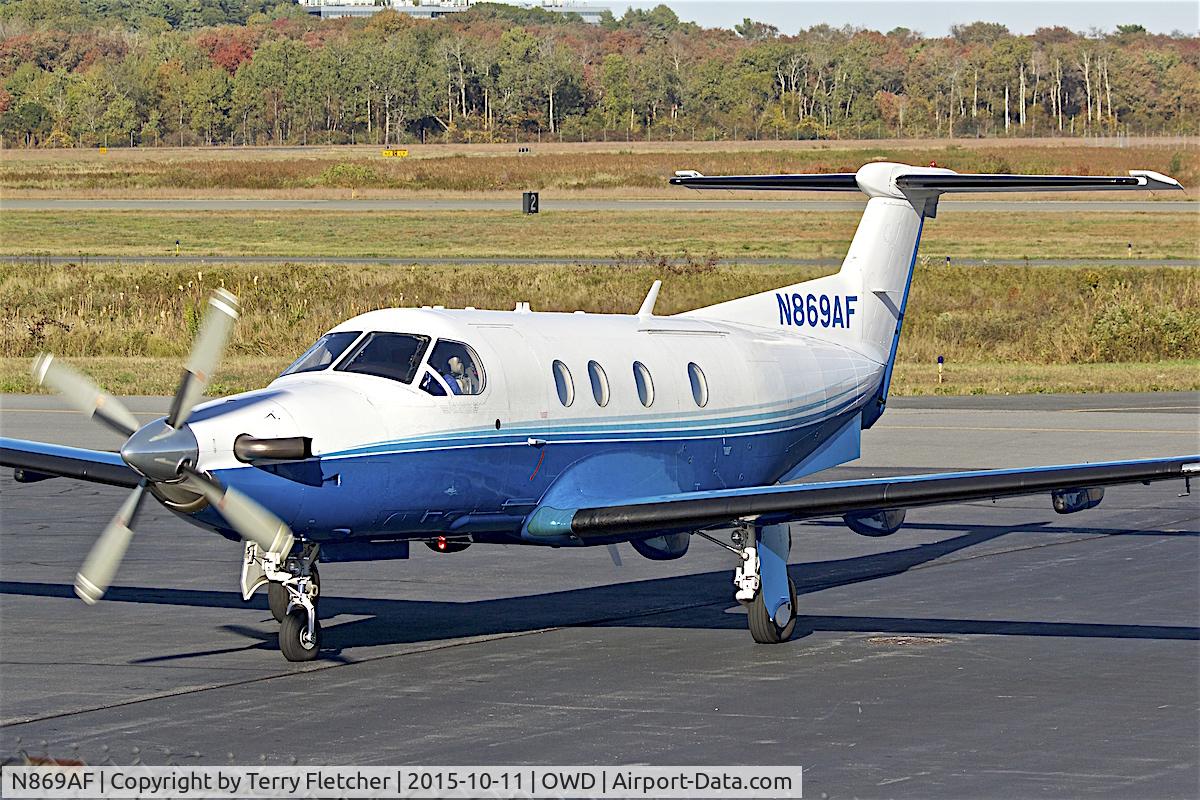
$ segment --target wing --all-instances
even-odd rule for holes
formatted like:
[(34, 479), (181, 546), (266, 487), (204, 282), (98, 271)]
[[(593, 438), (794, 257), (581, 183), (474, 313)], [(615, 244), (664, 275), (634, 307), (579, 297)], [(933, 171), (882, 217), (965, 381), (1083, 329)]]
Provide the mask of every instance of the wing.
[(66, 477), (93, 482), (132, 488), (138, 486), (140, 477), (125, 464), (118, 453), (77, 448), (9, 438), (0, 437), (0, 466), (14, 468), (14, 477), (20, 482), (33, 482), (53, 477)]
[(695, 530), (725, 526), (747, 517), (770, 523), (839, 515), (851, 512), (897, 509), (1086, 488), (1184, 478), (1200, 474), (1200, 455), (1087, 464), (933, 474), (837, 482), (753, 487), (637, 498), (618, 505), (569, 509), (543, 507), (534, 512), (527, 526), (532, 536), (572, 535), (582, 539)]

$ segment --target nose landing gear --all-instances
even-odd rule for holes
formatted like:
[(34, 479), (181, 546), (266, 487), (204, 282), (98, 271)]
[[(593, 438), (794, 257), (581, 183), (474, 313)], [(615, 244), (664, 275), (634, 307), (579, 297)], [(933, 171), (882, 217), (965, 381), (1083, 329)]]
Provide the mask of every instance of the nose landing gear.
[[(276, 621), (282, 622), (286, 616), (291, 602), (291, 596), (286, 585), (282, 582), (272, 581), (268, 583), (268, 602), (271, 613)], [(314, 561), (309, 568), (308, 582), (306, 593), (314, 606), (317, 606), (320, 593), (320, 574)]]
[(321, 629), (315, 606), (305, 593), (290, 584), (285, 584), (291, 596), (289, 609), (280, 624), (279, 639), (280, 650), (288, 661), (297, 662), (307, 661), (315, 659), (319, 652), (321, 643)]
[(317, 567), (319, 548), (317, 544), (303, 544), (298, 555), (289, 555), (281, 563), (276, 555), (262, 551), (255, 543), (247, 542), (244, 557), (242, 576), (243, 599), (248, 599), (257, 588), (265, 583), (268, 587), (268, 603), (273, 617), (280, 622), (279, 643), (281, 651), (286, 659), (293, 662), (314, 660), (319, 653), (321, 642), (321, 628), (318, 617), (318, 604), (320, 593), (320, 577)]

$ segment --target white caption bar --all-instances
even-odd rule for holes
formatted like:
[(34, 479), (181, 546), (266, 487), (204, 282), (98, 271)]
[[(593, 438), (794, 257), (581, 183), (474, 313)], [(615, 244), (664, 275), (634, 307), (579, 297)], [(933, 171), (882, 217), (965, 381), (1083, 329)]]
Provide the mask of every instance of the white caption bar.
[(803, 798), (803, 770), (800, 766), (563, 767), (235, 767), (147, 767), (39, 767), (7, 766), (3, 768), (2, 792), (3, 798), (350, 798), (591, 798), (639, 800), (645, 798)]

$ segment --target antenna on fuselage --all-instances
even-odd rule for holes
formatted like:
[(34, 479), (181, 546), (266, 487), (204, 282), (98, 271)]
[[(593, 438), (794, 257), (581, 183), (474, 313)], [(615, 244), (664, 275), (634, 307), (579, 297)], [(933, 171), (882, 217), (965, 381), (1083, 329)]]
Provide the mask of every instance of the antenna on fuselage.
[(653, 316), (653, 311), (659, 292), (662, 282), (661, 280), (655, 280), (641, 305), (637, 314), (640, 317), (646, 317)]

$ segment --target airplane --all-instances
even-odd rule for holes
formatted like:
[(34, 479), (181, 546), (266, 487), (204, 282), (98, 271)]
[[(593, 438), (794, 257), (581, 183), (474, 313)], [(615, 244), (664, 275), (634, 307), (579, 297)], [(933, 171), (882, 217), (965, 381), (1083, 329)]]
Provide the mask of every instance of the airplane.
[(264, 584), (285, 658), (305, 662), (321, 652), (319, 562), (404, 559), (413, 541), (450, 553), (478, 543), (560, 547), (611, 546), (626, 542), (649, 560), (680, 559), (695, 536), (726, 549), (735, 556), (734, 597), (747, 607), (750, 635), (761, 644), (787, 641), (796, 625), (796, 590), (787, 572), (792, 522), (839, 516), (857, 534), (886, 537), (900, 529), (909, 508), (1038, 493), (1049, 494), (1055, 511), (1068, 514), (1097, 506), (1107, 486), (1189, 478), (1200, 470), (1200, 455), (826, 482), (800, 479), (859, 457), (861, 436), (885, 411), (921, 233), (945, 193), (1183, 189), (1175, 179), (1142, 169), (1121, 177), (963, 174), (944, 169), (874, 161), (851, 174), (710, 176), (681, 171), (669, 182), (687, 188), (862, 192), (869, 198), (844, 262), (835, 274), (669, 316), (653, 313), (661, 282), (656, 280), (636, 314), (545, 313), (520, 302), (513, 311), (429, 307), (373, 310), (334, 326), (264, 389), (200, 403), (240, 310), (231, 292), (213, 293), (168, 414), (145, 424), (79, 372), (46, 354), (34, 361), (34, 376), (73, 406), (126, 438), (118, 453), (0, 438), (0, 461), (23, 483), (63, 476), (133, 489), (95, 544), (75, 578), (76, 593), (89, 604), (100, 600), (115, 576), (146, 493), (187, 521), (243, 544), (241, 588), (245, 601)]

